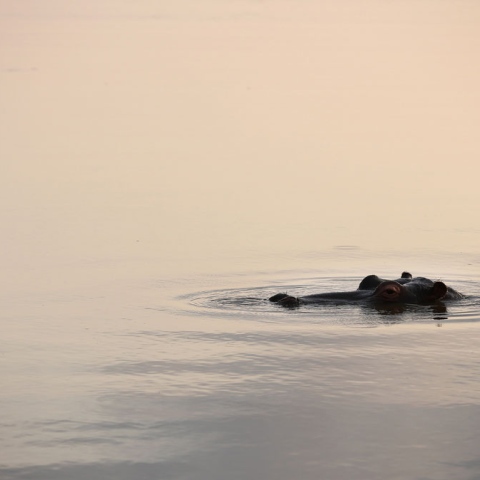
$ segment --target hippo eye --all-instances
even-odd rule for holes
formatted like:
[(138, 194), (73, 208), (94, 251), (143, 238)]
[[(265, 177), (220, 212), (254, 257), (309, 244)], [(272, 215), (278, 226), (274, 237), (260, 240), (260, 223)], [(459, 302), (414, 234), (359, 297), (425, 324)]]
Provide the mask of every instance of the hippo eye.
[(393, 294), (396, 292), (392, 289), (388, 289), (385, 291), (389, 294)]

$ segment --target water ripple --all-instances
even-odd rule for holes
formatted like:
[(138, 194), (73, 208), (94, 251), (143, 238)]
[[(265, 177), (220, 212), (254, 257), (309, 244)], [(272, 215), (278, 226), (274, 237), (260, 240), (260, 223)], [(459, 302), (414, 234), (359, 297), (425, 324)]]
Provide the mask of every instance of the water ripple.
[[(474, 294), (480, 290), (478, 283), (470, 280), (456, 281), (455, 288), (465, 293), (467, 297), (459, 301), (426, 306), (416, 305), (385, 305), (381, 307), (362, 304), (346, 304), (340, 301), (322, 305), (303, 305), (299, 308), (290, 310), (269, 302), (268, 298), (276, 293), (283, 292), (296, 296), (332, 291), (345, 291), (355, 289), (360, 279), (356, 277), (337, 278), (307, 279), (281, 286), (272, 285), (242, 288), (206, 290), (181, 296), (176, 298), (184, 303), (181, 313), (199, 314), (204, 315), (207, 309), (211, 315), (220, 315), (224, 317), (242, 317), (246, 319), (281, 322), (286, 320), (290, 322), (295, 321), (311, 320), (337, 324), (383, 324), (402, 323), (409, 321), (452, 321), (473, 322), (480, 321), (480, 297)], [(190, 308), (185, 311), (185, 303)]]

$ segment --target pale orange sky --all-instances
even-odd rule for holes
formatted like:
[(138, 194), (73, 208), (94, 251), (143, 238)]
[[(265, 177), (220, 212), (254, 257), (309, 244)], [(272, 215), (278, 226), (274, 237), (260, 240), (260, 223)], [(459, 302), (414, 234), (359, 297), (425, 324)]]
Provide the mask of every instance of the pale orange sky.
[(480, 4), (475, 1), (372, 1), (312, 2), (166, 2), (69, 2), (1, 2), (0, 7), (0, 55), (2, 191), (4, 199), (0, 215), (11, 228), (5, 250), (7, 259), (22, 257), (38, 263), (45, 248), (53, 258), (131, 254), (131, 244), (142, 238), (148, 251), (169, 251), (173, 259), (213, 254), (218, 249), (321, 249), (340, 244), (407, 249), (419, 244), (427, 248), (476, 250), (479, 238), (480, 66)]

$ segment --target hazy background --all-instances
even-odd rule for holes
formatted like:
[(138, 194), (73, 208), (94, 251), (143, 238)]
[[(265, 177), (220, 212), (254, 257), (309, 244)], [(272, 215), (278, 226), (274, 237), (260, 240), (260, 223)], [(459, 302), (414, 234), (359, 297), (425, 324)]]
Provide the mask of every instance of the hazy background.
[[(16, 2), (0, 1), (1, 191), (3, 290), (25, 286), (25, 281), (47, 284), (55, 278), (55, 267), (88, 270), (113, 261), (120, 275), (132, 276), (132, 270), (207, 271), (226, 261), (239, 267), (271, 253), (273, 263), (286, 262), (297, 251), (317, 251), (340, 245), (359, 246), (378, 251), (478, 251), (479, 236), (480, 67), (480, 4), (476, 1), (207, 1)], [(58, 284), (65, 282), (58, 271)]]

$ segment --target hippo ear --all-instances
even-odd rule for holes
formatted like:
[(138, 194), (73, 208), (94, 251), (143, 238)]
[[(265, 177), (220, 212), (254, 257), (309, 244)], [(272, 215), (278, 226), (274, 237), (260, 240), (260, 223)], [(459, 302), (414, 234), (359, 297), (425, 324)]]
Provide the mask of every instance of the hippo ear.
[(434, 282), (433, 286), (430, 292), (430, 299), (433, 300), (438, 300), (444, 297), (447, 293), (447, 286), (442, 282)]

